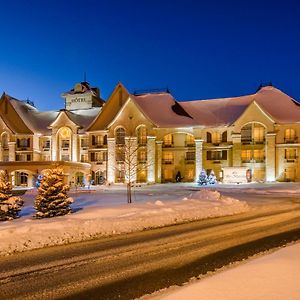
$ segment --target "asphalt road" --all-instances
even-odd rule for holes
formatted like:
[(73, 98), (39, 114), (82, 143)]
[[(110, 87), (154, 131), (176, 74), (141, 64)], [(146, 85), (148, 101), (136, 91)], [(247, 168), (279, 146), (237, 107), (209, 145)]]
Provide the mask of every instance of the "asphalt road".
[(294, 198), (283, 204), (262, 206), (244, 214), (205, 220), (120, 236), (37, 250), (4, 257), (0, 257), (0, 299), (56, 299), (60, 298), (69, 299), (132, 299), (171, 285), (184, 283), (190, 278), (219, 268), (233, 261), (240, 260), (254, 254), (286, 243), (300, 238), (300, 201)]

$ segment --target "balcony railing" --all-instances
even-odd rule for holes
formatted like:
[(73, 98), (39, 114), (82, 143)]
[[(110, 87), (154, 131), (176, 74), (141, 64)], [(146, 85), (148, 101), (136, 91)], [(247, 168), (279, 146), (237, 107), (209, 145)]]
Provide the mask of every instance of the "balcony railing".
[(195, 159), (186, 158), (185, 161), (186, 164), (194, 164), (195, 163)]
[(294, 143), (298, 143), (298, 137), (294, 137), (290, 138), (284, 138), (284, 143), (289, 143), (293, 144)]
[(164, 164), (173, 164), (174, 162), (174, 160), (172, 159), (163, 159), (162, 162)]
[(161, 145), (165, 148), (169, 148), (173, 147), (173, 143), (164, 143)]
[(245, 138), (241, 140), (241, 143), (245, 145), (250, 144), (265, 144), (265, 139), (257, 139)]
[(185, 145), (185, 147), (195, 147), (195, 142), (187, 142), (186, 140)]
[(265, 162), (265, 158), (259, 158), (255, 159), (242, 159), (242, 163), (263, 163)]

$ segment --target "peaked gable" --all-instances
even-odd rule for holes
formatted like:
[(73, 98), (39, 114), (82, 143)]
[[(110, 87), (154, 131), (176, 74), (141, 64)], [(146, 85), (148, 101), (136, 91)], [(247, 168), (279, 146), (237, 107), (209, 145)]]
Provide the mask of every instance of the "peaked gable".
[(274, 130), (274, 124), (275, 122), (270, 114), (263, 109), (262, 108), (254, 99), (251, 103), (234, 123), (235, 131), (239, 133), (241, 129), (245, 124), (254, 122), (264, 124), (269, 132), (273, 132)]
[(106, 128), (112, 121), (118, 113), (121, 108), (122, 108), (129, 96), (129, 93), (125, 87), (120, 83), (118, 83), (118, 84), (114, 89), (106, 103), (104, 104), (102, 109), (101, 111), (92, 123), (87, 129), (87, 131), (90, 131), (105, 130)]
[(20, 134), (33, 134), (32, 130), (28, 127), (10, 101), (11, 97), (7, 95), (4, 93), (1, 98), (0, 101), (0, 115), (1, 117), (7, 125), (12, 131), (12, 132)]

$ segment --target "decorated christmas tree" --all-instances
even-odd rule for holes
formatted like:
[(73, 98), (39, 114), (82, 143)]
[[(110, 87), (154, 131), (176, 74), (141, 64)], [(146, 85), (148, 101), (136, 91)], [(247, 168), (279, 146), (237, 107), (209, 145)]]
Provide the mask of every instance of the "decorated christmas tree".
[(36, 217), (41, 218), (60, 216), (70, 213), (71, 209), (69, 205), (73, 202), (72, 198), (68, 197), (67, 192), (69, 190), (69, 186), (64, 183), (63, 177), (63, 173), (62, 169), (58, 167), (59, 168), (49, 169), (48, 171), (41, 180), (40, 185), (38, 189), (38, 194), (35, 201)]
[(208, 183), (208, 179), (206, 171), (203, 169), (200, 173), (198, 180), (198, 183), (201, 185), (207, 185)]
[(211, 174), (208, 176), (208, 184), (216, 184), (217, 183), (217, 179), (213, 170), (209, 173)]
[(18, 217), (18, 212), (20, 211), (23, 204), (23, 200), (19, 197), (12, 196), (12, 188), (10, 183), (8, 179), (7, 173), (1, 169), (0, 174), (0, 221), (4, 221), (13, 219)]

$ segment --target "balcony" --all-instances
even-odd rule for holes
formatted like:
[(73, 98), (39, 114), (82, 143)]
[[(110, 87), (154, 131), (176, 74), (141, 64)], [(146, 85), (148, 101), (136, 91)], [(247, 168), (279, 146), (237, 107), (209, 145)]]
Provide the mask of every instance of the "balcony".
[(241, 162), (244, 163), (265, 163), (265, 158), (259, 158), (255, 159), (242, 159)]
[(163, 159), (162, 162), (164, 164), (173, 164), (174, 162), (174, 160), (172, 159)]
[(288, 163), (295, 163), (297, 161), (298, 157), (299, 156), (287, 156), (289, 157), (285, 157), (285, 162)]
[(170, 148), (174, 146), (173, 143), (164, 143), (163, 142), (162, 147), (166, 148)]
[(185, 147), (195, 147), (195, 143), (193, 142), (185, 142)]
[(191, 159), (187, 158), (185, 160), (185, 164), (195, 164), (195, 159)]
[(265, 139), (256, 139), (246, 138), (242, 138), (241, 143), (244, 145), (257, 145), (261, 144), (261, 145), (265, 144)]
[(284, 138), (284, 143), (287, 144), (291, 144), (298, 143), (298, 137), (292, 137), (290, 138)]

